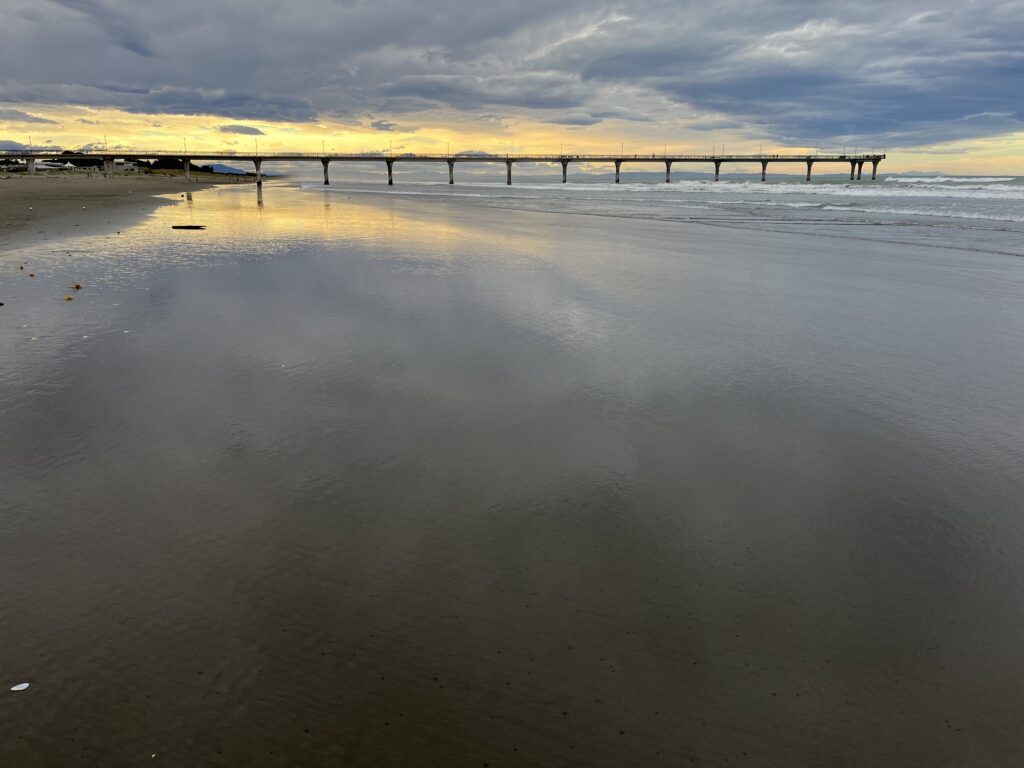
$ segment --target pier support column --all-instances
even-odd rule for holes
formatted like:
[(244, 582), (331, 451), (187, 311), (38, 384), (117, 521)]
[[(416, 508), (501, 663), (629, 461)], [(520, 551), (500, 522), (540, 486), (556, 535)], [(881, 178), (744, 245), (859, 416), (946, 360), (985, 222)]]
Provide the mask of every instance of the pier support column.
[(112, 178), (114, 170), (114, 157), (108, 157), (104, 159), (104, 173), (105, 177), (109, 179)]
[(717, 160), (714, 163), (715, 170), (714, 175), (714, 181), (717, 182), (719, 181), (720, 173), (721, 161)]
[(855, 179), (856, 163), (855, 161), (851, 161), (850, 166), (850, 179), (851, 181)]
[(261, 191), (263, 181), (262, 178), (261, 166), (262, 164), (262, 159), (258, 159), (254, 158), (253, 160), (256, 172), (256, 182), (258, 190)]
[(665, 161), (666, 172), (665, 181), (666, 183), (670, 183), (670, 172), (671, 174), (672, 161)]
[(561, 160), (562, 176), (562, 183), (566, 183), (567, 179), (567, 174), (568, 160)]
[(189, 158), (185, 158), (183, 161), (183, 166), (186, 183), (191, 183), (191, 162)]
[(323, 185), (329, 185), (329, 173), (328, 169), (330, 160), (326, 159), (321, 159), (322, 164), (323, 168)]
[(766, 170), (768, 165), (768, 161), (762, 160), (761, 163), (761, 181), (764, 182), (766, 181)]
[(813, 161), (808, 160), (806, 163), (807, 168), (806, 173), (806, 181), (810, 181), (812, 172)]
[(26, 158), (27, 171), (28, 175), (33, 176), (36, 174), (36, 158)]
[(512, 182), (512, 160), (506, 160), (506, 184), (511, 186)]
[(856, 178), (858, 181), (861, 180), (864, 161), (859, 161), (857, 165), (857, 169)]
[(448, 184), (454, 184), (454, 167), (455, 161), (452, 159), (447, 160), (449, 179)]
[(871, 180), (873, 181), (877, 179), (877, 172), (878, 166), (880, 161), (876, 160), (872, 160), (872, 169)]
[(616, 184), (620, 183), (620, 171), (622, 160), (615, 160), (615, 182)]
[(393, 162), (395, 161), (389, 159), (384, 162), (386, 162), (388, 178), (388, 184), (389, 186), (393, 185)]

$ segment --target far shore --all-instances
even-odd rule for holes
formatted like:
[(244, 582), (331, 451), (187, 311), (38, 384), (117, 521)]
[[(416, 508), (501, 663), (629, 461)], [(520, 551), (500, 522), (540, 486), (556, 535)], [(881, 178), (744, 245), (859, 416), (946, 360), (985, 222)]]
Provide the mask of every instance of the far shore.
[(249, 177), (224, 174), (194, 173), (192, 183), (187, 183), (182, 174), (164, 173), (116, 175), (109, 179), (97, 174), (41, 173), (31, 177), (24, 174), (0, 175), (0, 248), (24, 247), (37, 241), (127, 227), (161, 205), (173, 202), (166, 195), (181, 194), (213, 185), (247, 183), (255, 180)]

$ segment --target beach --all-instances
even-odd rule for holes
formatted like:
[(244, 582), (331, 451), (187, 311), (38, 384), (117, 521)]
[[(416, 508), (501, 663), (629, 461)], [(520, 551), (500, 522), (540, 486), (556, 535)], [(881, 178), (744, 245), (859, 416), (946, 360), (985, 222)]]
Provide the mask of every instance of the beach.
[(93, 198), (107, 181), (48, 194), (53, 180), (0, 180), (5, 207), (38, 187), (40, 206), (105, 208), (81, 236), (74, 217), (53, 216), (0, 260), (0, 347), (1, 627), (0, 762), (13, 765), (540, 766), (1019, 765), (1022, 692), (1024, 499), (1024, 282), (1015, 223), (826, 210), (865, 188), (841, 187), (805, 214), (799, 193), (615, 188), (408, 187), (408, 195), (368, 186), (269, 185), (187, 189), (176, 179)]
[[(0, 247), (9, 247), (114, 229), (135, 223), (140, 216), (167, 202), (158, 196), (179, 195), (201, 188), (202, 184), (186, 184), (184, 177), (167, 174), (119, 174), (107, 179), (96, 173), (88, 175), (80, 171), (74, 174), (40, 173), (34, 176), (9, 174), (0, 178)], [(207, 173), (204, 181), (207, 185), (218, 179)]]

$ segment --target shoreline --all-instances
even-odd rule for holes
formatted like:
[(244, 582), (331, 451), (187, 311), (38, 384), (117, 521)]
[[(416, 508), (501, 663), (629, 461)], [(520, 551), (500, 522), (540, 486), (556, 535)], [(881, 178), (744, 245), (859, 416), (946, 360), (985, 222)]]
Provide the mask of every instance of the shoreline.
[(0, 248), (18, 249), (63, 238), (102, 233), (129, 227), (161, 206), (175, 202), (169, 195), (178, 195), (231, 183), (232, 176), (203, 183), (186, 183), (184, 177), (166, 174), (119, 176), (113, 178), (39, 174), (33, 177), (23, 175), (0, 177)]

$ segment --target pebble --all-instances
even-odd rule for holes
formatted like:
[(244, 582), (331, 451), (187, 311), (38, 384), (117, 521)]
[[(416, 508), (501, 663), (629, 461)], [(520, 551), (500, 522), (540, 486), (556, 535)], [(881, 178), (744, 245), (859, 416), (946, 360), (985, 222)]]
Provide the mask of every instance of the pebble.
[(18, 692), (23, 691), (29, 688), (30, 684), (26, 682), (20, 683), (15, 685), (10, 688), (10, 691)]

